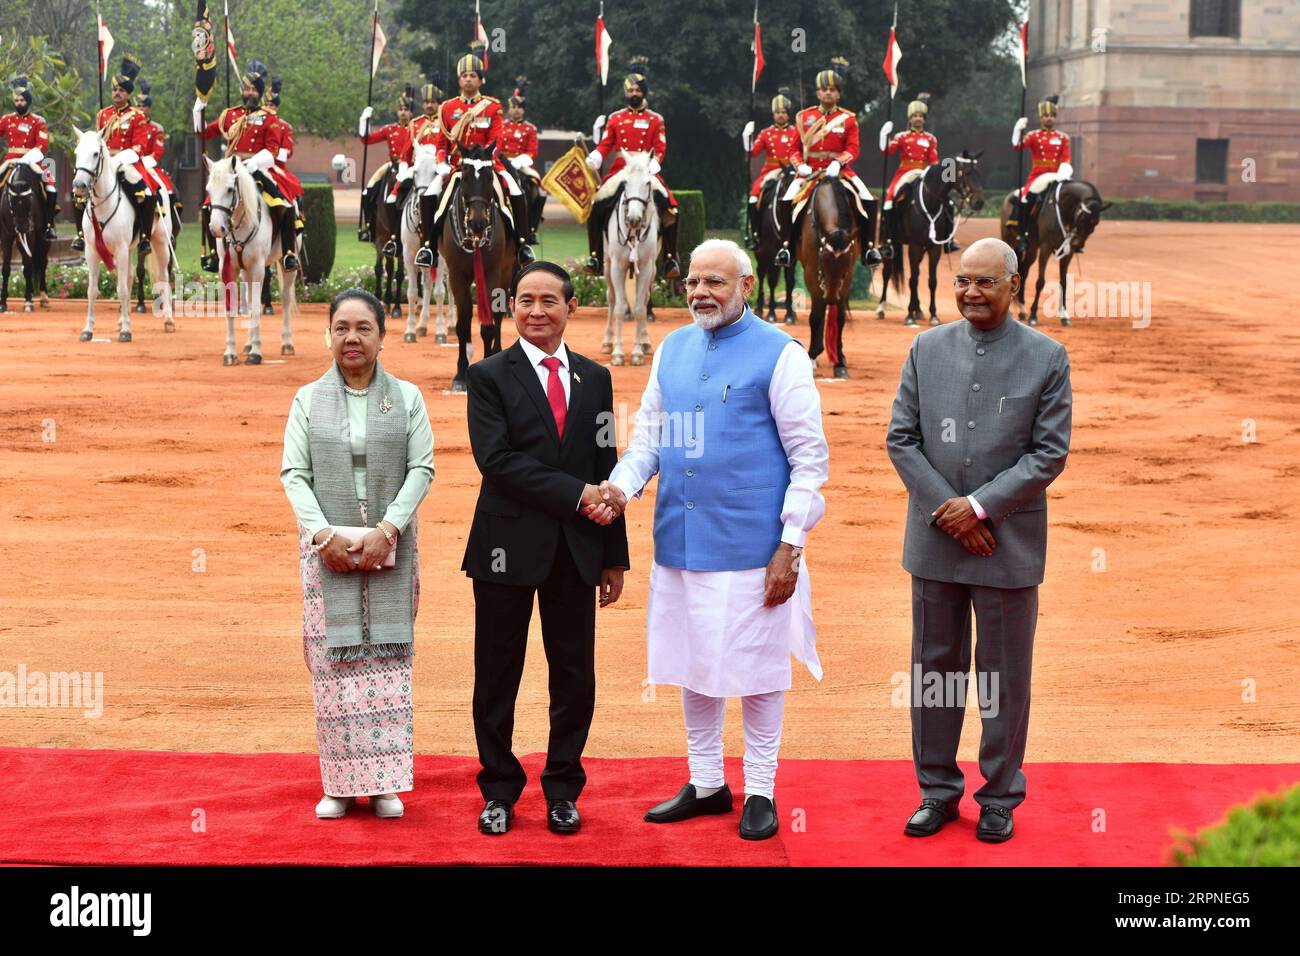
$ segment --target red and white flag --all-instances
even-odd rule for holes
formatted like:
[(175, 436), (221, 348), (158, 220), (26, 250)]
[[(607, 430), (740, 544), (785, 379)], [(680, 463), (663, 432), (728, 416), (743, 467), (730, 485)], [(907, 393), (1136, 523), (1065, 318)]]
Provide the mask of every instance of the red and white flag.
[(488, 37), (480, 16), (478, 0), (476, 0), (475, 29), (475, 39), (483, 44), (483, 50), (482, 55), (484, 71), (486, 72), (489, 68), (488, 57)]
[(602, 86), (606, 86), (609, 66), (609, 57), (608, 52), (612, 43), (612, 39), (603, 21), (603, 2), (601, 6), (602, 12), (598, 15), (596, 23), (596, 44), (595, 49), (598, 74)]
[(375, 15), (373, 36), (374, 40), (372, 56), (371, 75), (374, 76), (377, 72), (381, 61), (382, 55), (386, 47), (386, 37), (383, 31), (376, 11)]
[(902, 56), (902, 51), (897, 41), (895, 28), (891, 26), (887, 48), (883, 64), (883, 69), (890, 85), (890, 93), (891, 99), (895, 96), (898, 86), (898, 73), (897, 68)]
[(240, 75), (237, 63), (235, 43), (231, 29), (229, 20), (228, 1), (224, 6), (224, 13), (225, 39), (228, 58), (236, 76)]
[(1017, 55), (1022, 81), (1022, 87), (1027, 87), (1026, 73), (1027, 55), (1027, 32), (1028, 22), (1027, 20), (1020, 26), (1020, 36), (1019, 45), (1017, 49)]
[(760, 27), (757, 14), (757, 6), (756, 4), (754, 19), (754, 38), (753, 42), (754, 64), (751, 88), (751, 92), (756, 90), (757, 81), (764, 67), (764, 60), (761, 45), (761, 36)]
[(100, 62), (101, 78), (106, 77), (109, 60), (114, 43), (114, 39), (101, 15), (97, 14), (98, 43)]

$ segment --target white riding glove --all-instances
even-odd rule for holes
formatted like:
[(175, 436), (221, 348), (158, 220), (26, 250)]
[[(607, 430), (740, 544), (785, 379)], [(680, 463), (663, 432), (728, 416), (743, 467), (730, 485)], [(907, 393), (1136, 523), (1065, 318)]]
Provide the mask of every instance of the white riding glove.
[(114, 158), (118, 164), (124, 166), (129, 165), (133, 165), (141, 161), (137, 152), (133, 149), (128, 148), (120, 151)]
[(270, 168), (274, 163), (274, 158), (268, 149), (263, 149), (245, 161), (245, 166), (252, 172), (264, 171)]
[(532, 164), (532, 158), (527, 154), (521, 154), (509, 160), (511, 165), (514, 169), (522, 169)]
[(659, 174), (661, 167), (658, 159), (652, 156), (648, 165), (648, 170), (652, 175)]
[(147, 169), (152, 170), (158, 166), (157, 160), (152, 156), (147, 156), (143, 158), (143, 163)]
[(192, 119), (194, 132), (201, 134), (203, 131), (203, 118), (204, 104), (202, 100), (196, 97), (194, 105), (192, 109)]
[(19, 162), (30, 165), (36, 165), (40, 163), (44, 157), (42, 150), (36, 147), (33, 147), (19, 159)]
[(586, 157), (586, 164), (594, 171), (599, 171), (604, 158), (598, 150), (592, 150)]
[(397, 181), (403, 181), (412, 175), (412, 170), (409, 164), (403, 161), (399, 161), (398, 169), (396, 177)]
[(438, 174), (432, 181), (426, 190), (425, 195), (431, 197), (435, 197), (439, 195), (443, 189), (445, 176), (444, 174)]
[(829, 165), (825, 168), (825, 178), (837, 178), (841, 170), (841, 165), (838, 160), (832, 160)]
[(1017, 121), (1013, 129), (1012, 140), (1012, 145), (1015, 146), (1019, 145), (1023, 132), (1027, 125), (1028, 121), (1026, 117), (1020, 117)]
[(742, 143), (747, 154), (752, 150), (752, 138), (755, 126), (754, 122), (751, 120), (747, 122), (742, 131)]
[(1057, 176), (1057, 180), (1068, 180), (1072, 178), (1073, 174), (1073, 168), (1071, 164), (1066, 161), (1059, 166)]
[(797, 175), (802, 178), (807, 178), (811, 176), (812, 170), (808, 164), (804, 163), (800, 163), (796, 168)]
[(362, 137), (366, 136), (368, 121), (373, 114), (373, 107), (367, 106), (360, 115), (358, 127), (358, 136)]
[(592, 136), (593, 142), (598, 143), (602, 140), (603, 130), (607, 118), (603, 115), (599, 115), (594, 122), (592, 130)]
[(889, 137), (893, 129), (893, 124), (891, 120), (882, 125), (879, 135), (879, 144), (881, 152), (885, 151), (888, 145)]

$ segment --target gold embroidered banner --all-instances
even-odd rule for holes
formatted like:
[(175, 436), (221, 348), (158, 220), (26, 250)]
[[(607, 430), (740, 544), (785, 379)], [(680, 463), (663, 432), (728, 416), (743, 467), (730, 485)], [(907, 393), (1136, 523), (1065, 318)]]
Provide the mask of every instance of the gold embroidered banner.
[(579, 223), (585, 223), (589, 216), (594, 196), (598, 187), (598, 180), (585, 161), (585, 153), (576, 145), (555, 162), (540, 183), (548, 194), (556, 197), (575, 217)]

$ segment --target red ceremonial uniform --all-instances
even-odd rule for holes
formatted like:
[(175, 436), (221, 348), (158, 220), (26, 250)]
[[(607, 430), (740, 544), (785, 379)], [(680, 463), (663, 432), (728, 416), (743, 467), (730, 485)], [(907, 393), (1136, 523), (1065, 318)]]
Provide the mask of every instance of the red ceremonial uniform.
[(304, 194), (300, 180), (286, 166), (294, 151), (293, 126), (279, 117), (276, 107), (267, 106), (263, 109), (272, 119), (272, 130), (268, 137), (268, 147), (272, 151), (275, 161), (275, 179), (290, 200), (295, 202)]
[(1032, 183), (1041, 175), (1057, 172), (1061, 164), (1071, 162), (1069, 136), (1062, 132), (1040, 128), (1027, 133), (1014, 148), (1018, 150), (1031, 150), (1032, 164), (1026, 181), (1019, 194), (1021, 199), (1025, 198)]
[[(444, 101), (439, 112), (439, 126), (436, 137), (437, 162), (449, 164), (454, 170), (460, 163), (460, 151), (461, 147), (495, 145), (498, 149), (494, 154), (494, 167), (500, 172), (506, 171), (500, 152), (500, 141), (503, 124), (501, 103), (494, 98), (479, 93), (470, 101), (461, 94)], [(463, 124), (456, 141), (450, 135), (467, 111), (475, 114)]]
[(526, 120), (518, 123), (506, 120), (503, 124), (500, 150), (507, 159), (512, 159), (520, 155), (526, 154), (536, 159), (538, 147), (538, 130), (534, 125)]
[(436, 151), (437, 143), (437, 137), (440, 126), (437, 116), (432, 117), (422, 114), (413, 119), (410, 126), (411, 132), (411, 149), (405, 159), (409, 164), (413, 162), (415, 149), (422, 146), (432, 146)]
[(901, 153), (899, 166), (891, 180), (885, 194), (886, 201), (893, 201), (899, 179), (911, 170), (926, 168), (939, 162), (937, 139), (933, 134), (923, 131), (914, 131), (909, 129), (894, 136), (889, 143), (886, 152), (891, 155)]
[(802, 163), (802, 146), (798, 133), (793, 125), (787, 123), (783, 128), (773, 125), (763, 129), (755, 140), (749, 153), (752, 158), (764, 153), (764, 164), (751, 188), (751, 195), (756, 198), (760, 196), (763, 182), (769, 173), (788, 165), (797, 165)]
[[(216, 120), (208, 124), (204, 132), (204, 140), (210, 140), (221, 134), (226, 139), (225, 154), (247, 159), (265, 149), (270, 152), (274, 160), (278, 159), (278, 153), (282, 146), (283, 134), (279, 127), (280, 122), (275, 115), (260, 108), (249, 113), (244, 106), (226, 108)], [(297, 179), (290, 176), (278, 165), (274, 164), (262, 171), (271, 178), (286, 197), (293, 198)]]
[[(630, 152), (652, 151), (661, 166), (666, 159), (666, 126), (661, 115), (643, 105), (640, 109), (625, 107), (610, 114), (606, 122), (602, 138), (596, 149), (604, 159), (623, 150)], [(625, 163), (621, 155), (616, 155), (609, 170), (602, 179), (602, 184), (623, 169)], [(656, 172), (655, 177), (667, 192), (670, 205), (676, 207), (675, 198), (660, 174)]]
[(130, 106), (119, 109), (112, 105), (101, 110), (97, 117), (97, 128), (104, 137), (110, 156), (124, 149), (133, 149), (139, 158), (133, 166), (139, 172), (149, 189), (155, 191), (159, 188), (159, 181), (145, 165), (142, 158), (150, 154), (151, 135), (148, 129), (149, 122), (140, 110)]
[[(9, 113), (0, 118), (0, 139), (4, 139), (6, 146), (4, 161), (19, 159), (33, 148), (39, 149), (44, 155), (48, 150), (49, 144), (48, 127), (44, 118), (29, 111), (25, 114)], [(52, 173), (43, 170), (45, 182), (51, 186), (55, 185)]]
[(175, 190), (172, 180), (167, 172), (160, 164), (165, 151), (166, 135), (164, 128), (157, 122), (148, 120), (145, 125), (148, 136), (148, 150), (146, 155), (156, 163), (150, 168), (153, 174), (170, 194), (175, 195)]
[[(839, 177), (857, 180), (856, 174), (849, 165), (858, 158), (860, 151), (858, 122), (854, 113), (838, 107), (829, 113), (823, 112), (819, 106), (805, 108), (797, 114), (796, 126), (804, 141), (804, 162), (815, 171), (826, 168), (832, 161), (838, 161), (842, 168)], [(813, 129), (824, 117), (825, 121), (814, 134)]]
[(389, 160), (393, 164), (407, 160), (412, 151), (412, 138), (410, 129), (406, 125), (394, 123), (371, 130), (368, 135), (362, 137), (364, 142), (372, 145), (382, 142), (387, 144)]

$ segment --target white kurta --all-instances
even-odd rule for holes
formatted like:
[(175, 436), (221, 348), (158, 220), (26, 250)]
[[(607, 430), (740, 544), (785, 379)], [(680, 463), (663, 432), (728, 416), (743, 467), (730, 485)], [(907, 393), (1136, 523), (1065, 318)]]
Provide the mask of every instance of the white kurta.
[[(773, 608), (763, 607), (765, 568), (730, 571), (690, 571), (652, 564), (647, 612), (648, 677), (651, 684), (677, 685), (713, 697), (745, 696), (787, 690), (791, 685), (791, 653), (819, 680), (823, 672), (816, 653), (809, 573), (806, 561), (801, 568), (795, 592), (785, 603)], [(810, 530), (823, 515), (825, 504), (820, 489), (828, 477), (828, 448), (822, 428), (820, 400), (804, 348), (794, 340), (781, 353), (769, 385), (770, 409), (792, 470), (781, 513), (783, 542), (802, 547)], [(659, 427), (662, 405), (658, 373), (661, 351), (656, 351), (629, 447), (609, 478), (623, 493), (640, 497), (659, 467)]]

